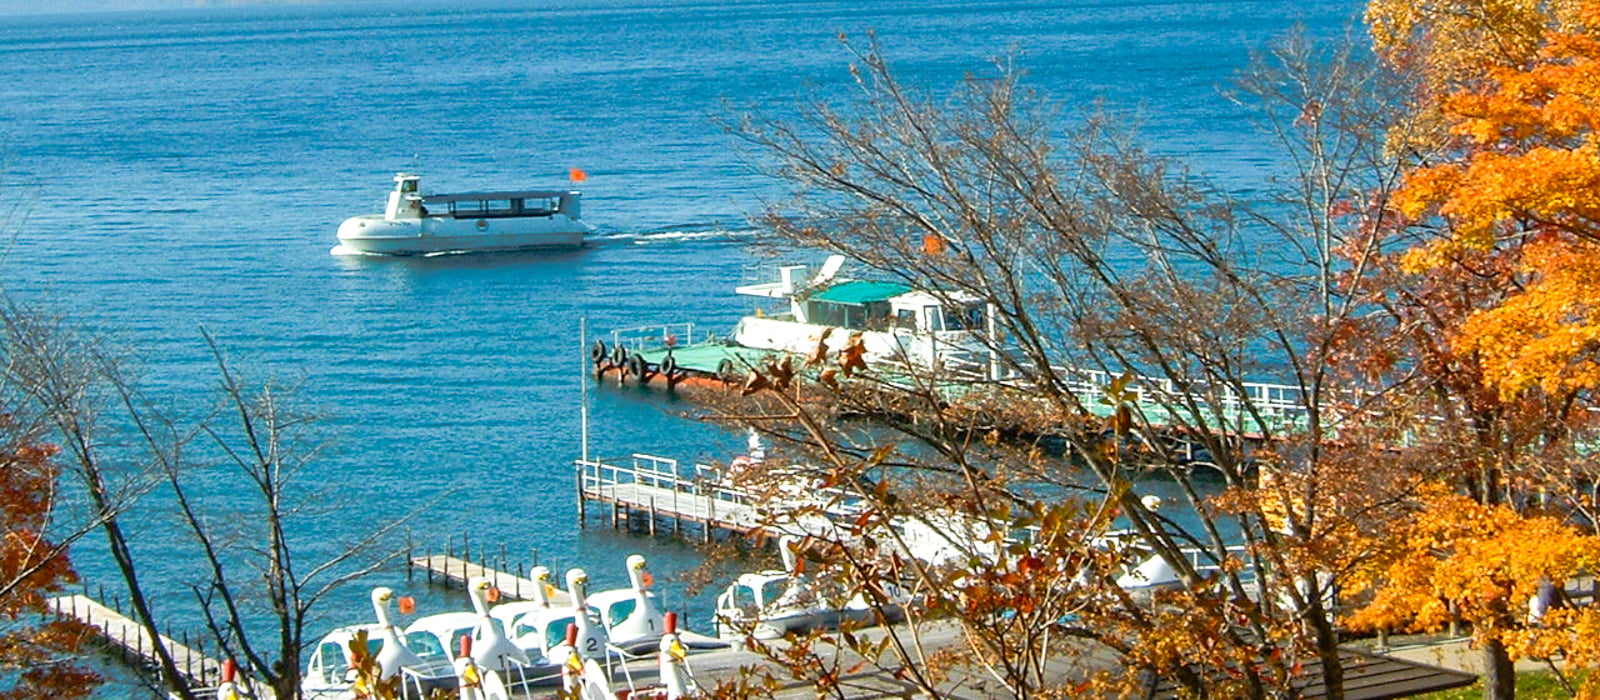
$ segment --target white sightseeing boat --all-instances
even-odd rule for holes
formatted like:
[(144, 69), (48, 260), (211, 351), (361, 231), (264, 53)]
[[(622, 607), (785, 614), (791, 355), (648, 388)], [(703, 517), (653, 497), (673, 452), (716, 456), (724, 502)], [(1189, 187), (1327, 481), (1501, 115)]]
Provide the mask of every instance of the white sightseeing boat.
[(813, 355), (823, 343), (827, 353), (838, 352), (859, 337), (864, 361), (870, 364), (892, 364), (924, 370), (936, 368), (977, 377), (992, 376), (992, 355), (983, 338), (995, 336), (990, 327), (992, 315), (983, 301), (958, 293), (935, 294), (896, 282), (853, 279), (840, 275), (845, 258), (834, 254), (811, 276), (806, 265), (781, 266), (776, 280), (737, 286), (737, 294), (786, 301), (789, 308), (772, 313), (759, 313), (744, 317), (733, 331), (733, 343), (750, 348)]
[(332, 254), (411, 255), (444, 252), (580, 247), (593, 228), (581, 220), (581, 193), (570, 190), (528, 190), (429, 195), (420, 190), (418, 174), (398, 173), (382, 214), (367, 214), (346, 219), (337, 230), (339, 245), (331, 250)]

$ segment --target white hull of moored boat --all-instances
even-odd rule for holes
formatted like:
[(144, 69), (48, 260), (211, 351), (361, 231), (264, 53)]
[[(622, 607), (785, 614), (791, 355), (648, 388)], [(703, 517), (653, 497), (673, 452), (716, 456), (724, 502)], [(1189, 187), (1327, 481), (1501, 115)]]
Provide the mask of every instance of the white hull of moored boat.
[(402, 220), (387, 220), (381, 215), (365, 215), (347, 219), (340, 227), (338, 233), (339, 246), (333, 250), (334, 254), (408, 255), (455, 251), (477, 251), (581, 247), (591, 228), (586, 224), (563, 217), (539, 219), (485, 219), (471, 220), (442, 217)]
[(846, 279), (839, 276), (844, 259), (833, 255), (816, 275), (807, 278), (805, 266), (795, 265), (779, 267), (779, 281), (737, 286), (736, 293), (787, 302), (788, 309), (743, 317), (731, 336), (738, 346), (812, 356), (827, 353), (841, 353), (858, 341), (861, 360), (870, 365), (883, 364), (980, 376), (992, 373), (992, 357), (982, 335), (994, 333), (989, 327), (992, 312), (979, 300), (958, 292), (935, 295), (898, 283)]

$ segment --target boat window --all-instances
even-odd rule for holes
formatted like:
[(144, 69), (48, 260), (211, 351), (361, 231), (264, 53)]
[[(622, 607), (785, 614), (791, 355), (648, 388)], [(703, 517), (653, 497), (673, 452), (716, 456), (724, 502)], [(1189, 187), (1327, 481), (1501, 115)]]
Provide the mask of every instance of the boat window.
[(479, 200), (454, 202), (454, 211), (457, 216), (477, 218), (484, 217), (504, 217), (514, 215), (513, 200), (507, 199), (498, 199), (496, 200)]
[(944, 317), (941, 307), (933, 305), (923, 307), (924, 314), (927, 324), (926, 330), (933, 331), (940, 331), (945, 330)]
[(405, 643), (408, 648), (419, 656), (425, 658), (446, 655), (445, 651), (436, 637), (430, 633), (424, 632), (413, 632), (406, 635)]
[(748, 585), (740, 584), (734, 587), (733, 603), (736, 608), (743, 609), (754, 609), (759, 607), (757, 595), (754, 589)]
[[(950, 331), (963, 330), (975, 331), (984, 329), (984, 308), (980, 305), (974, 305), (955, 309), (943, 309), (941, 315), (941, 326), (937, 329)], [(936, 313), (937, 307), (929, 307), (931, 312)]]
[(559, 209), (558, 200), (546, 198), (534, 199), (518, 200), (520, 203), (518, 209), (521, 214), (525, 216), (547, 216), (556, 213)]
[(336, 682), (343, 679), (343, 672), (346, 666), (343, 646), (337, 643), (330, 643), (321, 644), (314, 667), (319, 665), (323, 678), (326, 682)]
[(901, 309), (896, 311), (895, 321), (894, 325), (898, 328), (911, 329), (916, 329), (916, 315), (914, 310), (908, 309)]
[(762, 586), (761, 598), (765, 603), (770, 605), (771, 603), (780, 599), (791, 587), (791, 581), (787, 578), (778, 578), (764, 582)]
[(546, 628), (545, 637), (545, 649), (551, 649), (565, 643), (567, 627), (575, 623), (575, 618), (572, 616), (553, 619)]
[(628, 618), (635, 611), (638, 602), (634, 599), (627, 599), (612, 604), (607, 610), (605, 614), (606, 623), (608, 627), (617, 625)]
[(400, 192), (405, 193), (415, 193), (418, 188), (418, 181), (414, 179), (409, 179), (401, 181), (400, 185)]

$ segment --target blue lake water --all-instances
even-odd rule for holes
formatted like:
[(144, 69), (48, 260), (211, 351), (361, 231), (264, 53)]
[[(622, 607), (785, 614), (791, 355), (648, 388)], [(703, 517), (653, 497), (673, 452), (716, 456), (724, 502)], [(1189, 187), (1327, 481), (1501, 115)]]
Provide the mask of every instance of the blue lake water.
[[(1259, 184), (1278, 163), (1268, 142), (1219, 91), (1255, 48), (1301, 21), (1317, 36), (1340, 35), (1361, 9), (1358, 1), (1219, 0), (1212, 2), (1101, 0), (964, 2), (800, 0), (786, 2), (555, 0), (530, 5), (505, 0), (438, 9), (421, 2), (378, 2), (7, 18), (0, 31), (0, 200), (29, 205), (0, 266), (4, 289), (20, 298), (53, 305), (138, 351), (152, 393), (191, 403), (216, 381), (199, 328), (209, 329), (246, 373), (301, 383), (301, 397), (329, 415), (329, 448), (305, 473), (332, 508), (314, 522), (315, 531), (351, 532), (433, 501), (411, 528), (413, 540), (437, 548), (465, 532), (515, 553), (538, 550), (544, 563), (584, 564), (601, 588), (623, 583), (622, 558), (644, 551), (662, 581), (696, 560), (688, 546), (576, 526), (571, 460), (579, 454), (580, 319), (600, 330), (664, 321), (690, 321), (727, 331), (747, 307), (731, 291), (750, 262), (748, 217), (777, 187), (751, 173), (751, 158), (716, 122), (751, 106), (782, 114), (799, 100), (849, 94), (848, 58), (835, 37), (875, 31), (909, 82), (942, 87), (1014, 49), (1031, 85), (1072, 112), (1099, 99), (1137, 116), (1157, 149), (1193, 157), (1210, 174), (1241, 187)], [(573, 166), (586, 170), (584, 213), (602, 237), (585, 250), (411, 259), (347, 259), (328, 255), (339, 220), (378, 209), (395, 170), (420, 170), (433, 191), (560, 186)], [(657, 397), (603, 389), (593, 393), (593, 450), (605, 456), (642, 449), (687, 459), (724, 459), (740, 449), (742, 437), (678, 417), (685, 406)], [(164, 554), (171, 519), (157, 497), (134, 515), (155, 587), (182, 595), (192, 562)], [(320, 611), (322, 627), (364, 618), (364, 587), (357, 586)], [(77, 554), (90, 581), (112, 580), (104, 559), (88, 546)], [(683, 600), (703, 629), (710, 603)], [(371, 582), (403, 584), (403, 572), (392, 567)], [(451, 595), (433, 593), (435, 609), (464, 604)], [(238, 497), (222, 479), (213, 502)]]

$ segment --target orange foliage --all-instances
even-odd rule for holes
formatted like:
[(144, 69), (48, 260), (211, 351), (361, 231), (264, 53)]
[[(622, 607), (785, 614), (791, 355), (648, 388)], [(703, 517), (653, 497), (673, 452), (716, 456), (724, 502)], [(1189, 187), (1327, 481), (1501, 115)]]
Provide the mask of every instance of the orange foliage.
[(1487, 382), (1508, 400), (1524, 390), (1537, 389), (1551, 396), (1569, 396), (1584, 389), (1600, 387), (1600, 263), (1600, 244), (1554, 237), (1531, 244), (1524, 250), (1522, 264), (1532, 279), (1523, 293), (1512, 297), (1498, 307), (1475, 314), (1462, 327), (1457, 345), (1478, 355)]
[[(0, 447), (0, 587), (19, 582), (7, 592), (0, 588), (0, 618), (9, 621), (0, 635), (0, 678), (12, 679), (15, 685), (10, 690), (0, 689), (0, 699), (41, 697), (70, 698), (86, 697), (99, 681), (95, 675), (64, 662), (61, 656), (75, 654), (86, 636), (80, 625), (63, 621), (45, 621), (41, 618), (48, 610), (46, 597), (75, 579), (70, 562), (43, 534), (49, 524), (58, 469), (51, 458), (57, 450), (52, 446), (24, 443)], [(0, 416), (0, 427), (14, 428), (10, 417)]]
[(1550, 31), (1571, 31), (1586, 20), (1582, 0), (1370, 0), (1365, 15), (1378, 55), (1395, 66), (1420, 72), (1432, 94), (1445, 94), (1473, 82), (1486, 66), (1519, 66), (1536, 53), (1542, 37)]
[(1422, 506), (1365, 573), (1365, 581), (1381, 584), (1369, 604), (1352, 615), (1348, 622), (1357, 629), (1439, 630), (1455, 619), (1469, 623), (1478, 643), (1497, 638), (1513, 657), (1565, 655), (1569, 667), (1592, 665), (1600, 656), (1600, 628), (1592, 609), (1552, 611), (1535, 624), (1528, 618), (1529, 602), (1537, 593), (1542, 579), (1560, 584), (1600, 565), (1600, 537), (1582, 534), (1578, 529), (1554, 517), (1521, 515), (1506, 506), (1489, 506), (1437, 489), (1424, 495)]
[[(1600, 23), (1600, 0), (1543, 3), (1517, 0), (1407, 4), (1376, 0), (1370, 15), (1381, 52), (1431, 51), (1451, 67), (1430, 84), (1449, 137), (1443, 161), (1411, 171), (1393, 202), (1397, 212), (1408, 220), (1437, 219), (1451, 236), (1421, 245), (1406, 254), (1404, 267), (1415, 274), (1441, 271), (1461, 260), (1463, 251), (1505, 250), (1514, 256), (1517, 284), (1499, 305), (1476, 311), (1450, 335), (1454, 352), (1479, 364), (1486, 386), (1507, 401), (1534, 389), (1558, 400), (1600, 385), (1600, 365), (1591, 356), (1600, 345), (1600, 318), (1589, 302), (1600, 294), (1600, 150), (1600, 40), (1592, 32)], [(1469, 43), (1488, 41), (1493, 47), (1470, 48)]]

